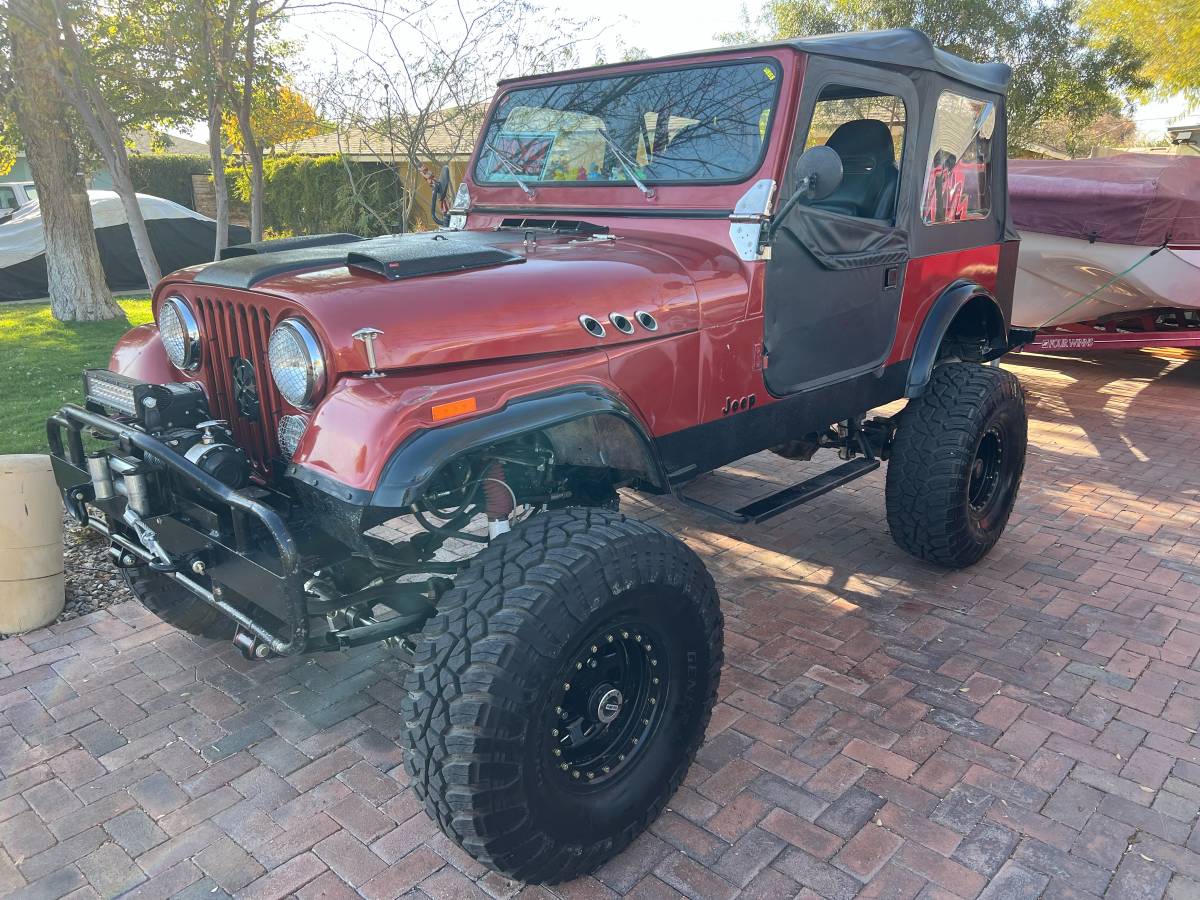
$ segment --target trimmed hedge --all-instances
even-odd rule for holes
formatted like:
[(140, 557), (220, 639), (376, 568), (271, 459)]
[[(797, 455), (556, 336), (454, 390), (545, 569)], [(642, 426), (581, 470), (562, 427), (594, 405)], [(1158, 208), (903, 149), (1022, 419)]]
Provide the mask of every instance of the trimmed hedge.
[[(389, 229), (367, 210), (367, 206), (378, 212), (389, 225), (398, 221), (402, 208), (403, 187), (393, 170), (382, 164), (353, 162), (346, 164), (339, 156), (310, 157), (294, 155), (268, 158), (264, 161), (264, 228), (274, 233), (299, 235), (344, 232), (372, 236), (387, 233)], [(249, 171), (239, 166), (227, 168), (231, 196), (235, 203), (248, 204), (250, 197)], [(348, 165), (353, 173), (353, 186), (347, 170)]]
[(140, 155), (130, 154), (129, 161), (132, 181), (136, 191), (171, 200), (189, 208), (195, 209), (192, 185), (192, 175), (212, 173), (208, 156), (194, 156), (155, 154)]

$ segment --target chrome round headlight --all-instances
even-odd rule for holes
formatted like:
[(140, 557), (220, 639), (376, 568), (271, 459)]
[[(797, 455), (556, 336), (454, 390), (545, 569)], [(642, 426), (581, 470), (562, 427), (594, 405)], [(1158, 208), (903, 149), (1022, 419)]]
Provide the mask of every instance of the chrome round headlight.
[(181, 370), (190, 371), (198, 368), (201, 361), (201, 342), (198, 324), (188, 304), (181, 296), (171, 296), (159, 308), (158, 325), (160, 338), (171, 363)]
[(324, 386), (325, 378), (325, 364), (319, 343), (310, 328), (299, 319), (291, 318), (281, 322), (270, 335), (268, 346), (268, 356), (272, 378), (281, 396), (291, 405), (303, 409), (309, 409)]

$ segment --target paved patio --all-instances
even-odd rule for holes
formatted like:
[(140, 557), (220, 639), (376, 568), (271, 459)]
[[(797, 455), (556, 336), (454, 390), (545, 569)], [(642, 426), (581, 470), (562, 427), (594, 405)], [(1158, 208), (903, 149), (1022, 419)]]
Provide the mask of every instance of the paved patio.
[[(550, 890), (518, 886), (480, 868), (438, 833), (412, 796), (393, 740), (400, 728), (397, 666), (381, 652), (246, 664), (228, 645), (197, 644), (128, 603), (0, 644), (0, 889), (6, 896), (217, 896), (522, 897), (882, 897), (1200, 897), (1200, 668), (1200, 358), (1129, 355), (1083, 360), (1022, 357), (1012, 367), (1027, 385), (1033, 422), (1026, 482), (1006, 538), (985, 562), (961, 574), (936, 570), (904, 557), (886, 535), (881, 472), (761, 526), (736, 529), (665, 503), (630, 500), (626, 509), (678, 532), (708, 561), (721, 589), (727, 624), (727, 666), (710, 734), (685, 786), (649, 833), (592, 877)], [(806, 468), (762, 455), (695, 485), (708, 499), (747, 497)]]

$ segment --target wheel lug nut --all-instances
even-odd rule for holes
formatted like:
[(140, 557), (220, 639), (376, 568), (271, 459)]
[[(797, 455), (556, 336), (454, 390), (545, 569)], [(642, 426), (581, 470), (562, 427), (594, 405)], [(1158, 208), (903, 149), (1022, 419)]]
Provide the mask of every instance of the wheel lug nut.
[(589, 667), (593, 669), (597, 667), (597, 662), (593, 659), (588, 662)]
[(660, 681), (658, 677), (654, 677), (653, 679), (652, 677), (652, 684), (656, 685), (660, 683)]
[(647, 726), (651, 723), (649, 718), (646, 718), (642, 720), (642, 724)]
[(624, 761), (625, 757), (625, 754), (619, 754), (618, 757), (618, 761)]
[(583, 668), (583, 663), (577, 661), (575, 665), (577, 670), (579, 670)]
[(592, 653), (594, 653), (598, 652), (598, 648), (599, 649), (597, 645), (592, 645), (590, 649)]
[(560, 765), (560, 770), (565, 771), (569, 770), (569, 766), (567, 763), (563, 763), (561, 764)]
[(559, 729), (555, 728), (556, 729), (552, 729), (551, 734), (554, 737), (558, 737), (560, 733)]
[(562, 714), (563, 710), (561, 706), (556, 706), (555, 711), (556, 714)]
[(657, 666), (658, 662), (657, 659), (652, 658), (650, 661), (652, 667), (653, 666)]
[(656, 703), (656, 698), (652, 697), (651, 696), (648, 700), (648, 701), (650, 705), (655, 705)]
[(594, 779), (596, 773), (592, 772), (587, 772), (586, 776), (589, 780)]
[(652, 644), (646, 644), (645, 643), (644, 648), (647, 653), (651, 652), (652, 648)]
[(635, 641), (636, 641), (640, 643), (642, 639), (642, 637), (640, 634), (636, 634), (635, 637)]
[(577, 770), (573, 770), (571, 774), (573, 778), (578, 779), (580, 776), (580, 772)]
[(552, 753), (555, 757), (563, 755), (561, 749), (557, 748), (553, 748)]
[(610, 634), (608, 634), (606, 640), (610, 643), (614, 641), (614, 635)]
[(625, 631), (621, 631), (621, 635), (623, 639), (628, 639), (629, 635), (629, 632)]
[(568, 681), (566, 684), (565, 682), (563, 688), (565, 691), (569, 691), (571, 689), (571, 685)]
[(602, 767), (602, 772), (606, 774), (610, 772), (610, 767), (606, 765)]
[(635, 737), (633, 738), (632, 739), (632, 744), (636, 745), (637, 744), (639, 743), (639, 738)]

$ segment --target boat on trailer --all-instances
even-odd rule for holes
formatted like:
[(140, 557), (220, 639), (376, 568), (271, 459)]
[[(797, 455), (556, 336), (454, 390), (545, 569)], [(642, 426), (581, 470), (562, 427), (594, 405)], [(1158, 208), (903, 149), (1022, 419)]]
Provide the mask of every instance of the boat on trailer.
[(1078, 160), (1011, 160), (1009, 182), (1011, 219), (1021, 234), (1012, 323), (1038, 333), (1026, 349), (1056, 351), (1133, 348), (1151, 346), (1200, 347), (1200, 157), (1126, 153), (1120, 156)]

